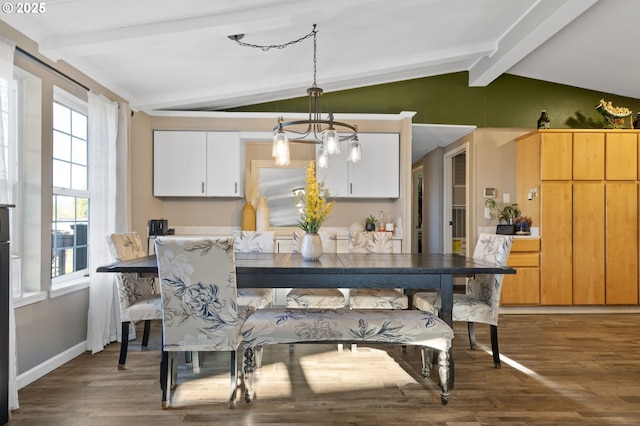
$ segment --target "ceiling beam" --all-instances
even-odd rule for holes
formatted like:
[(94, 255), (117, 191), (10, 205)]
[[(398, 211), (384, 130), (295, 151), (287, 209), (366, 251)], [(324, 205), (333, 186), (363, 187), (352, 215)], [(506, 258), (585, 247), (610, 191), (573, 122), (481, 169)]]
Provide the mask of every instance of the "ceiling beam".
[[(177, 19), (92, 31), (82, 32), (47, 38), (40, 42), (40, 52), (53, 59), (58, 59), (63, 56), (60, 52), (66, 49), (85, 49), (89, 47), (112, 45), (113, 49), (118, 50), (119, 42), (145, 38), (190, 32), (205, 31), (224, 37), (231, 35), (249, 33), (258, 33), (288, 26), (312, 25), (316, 21), (323, 21), (342, 12), (346, 9), (365, 3), (371, 3), (372, 0), (353, 0), (347, 3), (340, 0), (326, 0), (322, 3), (312, 0), (281, 0), (277, 3), (269, 2), (262, 6), (245, 10), (217, 13), (201, 16)], [(294, 20), (285, 17), (296, 17)]]
[(485, 86), (489, 84), (533, 51), (596, 3), (599, 0), (538, 0), (505, 34), (498, 42), (493, 53), (480, 59), (476, 64), (469, 69), (469, 87)]

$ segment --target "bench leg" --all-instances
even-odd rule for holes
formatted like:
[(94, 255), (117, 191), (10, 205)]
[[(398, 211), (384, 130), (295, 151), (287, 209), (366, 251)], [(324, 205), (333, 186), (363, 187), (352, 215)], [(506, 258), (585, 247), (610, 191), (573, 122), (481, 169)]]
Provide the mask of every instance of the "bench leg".
[(449, 351), (439, 351), (438, 358), (438, 369), (439, 379), (441, 390), (441, 400), (443, 405), (447, 405), (449, 397), (449, 375), (450, 371), (449, 366)]
[(432, 354), (431, 356), (432, 349), (423, 345), (420, 349), (421, 349), (422, 364), (422, 373), (424, 378), (427, 379), (430, 377), (430, 372), (432, 365)]

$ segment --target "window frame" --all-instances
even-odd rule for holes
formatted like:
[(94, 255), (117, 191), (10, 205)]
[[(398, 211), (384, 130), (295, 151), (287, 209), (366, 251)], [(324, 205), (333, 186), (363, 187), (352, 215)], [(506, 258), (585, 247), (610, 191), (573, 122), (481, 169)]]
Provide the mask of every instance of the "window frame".
[[(87, 178), (86, 190), (73, 189), (69, 188), (53, 186), (53, 177), (52, 175), (51, 196), (52, 204), (56, 196), (68, 196), (78, 198), (86, 198), (90, 205), (91, 199), (91, 188), (89, 187), (88, 176), (90, 169), (88, 150), (90, 149), (89, 131), (88, 124), (89, 120), (88, 103), (65, 91), (55, 86), (52, 107), (52, 114), (55, 103), (85, 116), (87, 121), (87, 160), (86, 164), (87, 172), (86, 174)], [(87, 267), (70, 273), (54, 277), (50, 273), (51, 285), (51, 297), (54, 297), (65, 294), (78, 288), (83, 288), (88, 286), (89, 280), (89, 253), (88, 238), (90, 226), (90, 217), (88, 209), (87, 212), (87, 239), (86, 243), (87, 257)], [(50, 220), (50, 232), (53, 236), (54, 225), (53, 208)], [(52, 120), (52, 137), (56, 130)], [(53, 167), (53, 151), (50, 160)], [(51, 249), (51, 256), (53, 256), (53, 243)], [(74, 247), (77, 247), (74, 241)]]

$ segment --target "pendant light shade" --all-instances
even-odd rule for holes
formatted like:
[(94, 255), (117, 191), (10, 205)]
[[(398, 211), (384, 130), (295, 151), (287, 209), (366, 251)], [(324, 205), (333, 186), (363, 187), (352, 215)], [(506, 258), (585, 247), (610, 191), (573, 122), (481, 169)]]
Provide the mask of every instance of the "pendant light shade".
[(284, 166), (290, 164), (289, 142), (288, 138), (284, 132), (279, 131), (274, 134), (272, 150), (272, 155), (275, 159), (276, 165)]
[(321, 151), (320, 155), (318, 156), (316, 166), (319, 168), (327, 168), (328, 166), (328, 155), (324, 147)]
[(361, 159), (361, 146), (358, 140), (356, 139), (350, 143), (348, 161), (355, 163), (360, 161)]
[(328, 155), (333, 155), (340, 154), (340, 141), (338, 133), (335, 129), (330, 128), (323, 131), (322, 136), (323, 145), (325, 148)]

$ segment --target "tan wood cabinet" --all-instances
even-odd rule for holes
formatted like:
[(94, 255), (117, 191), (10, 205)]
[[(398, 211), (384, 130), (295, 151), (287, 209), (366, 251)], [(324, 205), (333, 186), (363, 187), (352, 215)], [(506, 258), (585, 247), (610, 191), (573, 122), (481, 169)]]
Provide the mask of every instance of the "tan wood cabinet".
[(605, 247), (606, 253), (606, 304), (638, 304), (638, 189), (636, 183), (616, 182), (606, 184), (606, 243)]
[[(539, 286), (539, 305), (638, 305), (640, 301), (639, 201), (640, 197), (639, 177), (640, 151), (638, 130), (587, 130), (553, 129), (536, 131), (517, 139), (517, 200), (521, 210), (531, 216), (540, 229), (540, 267), (537, 281), (532, 270), (525, 271), (518, 280), (520, 288), (514, 288), (516, 279), (506, 280), (504, 304), (535, 304), (535, 298), (526, 291)], [(537, 197), (527, 197), (532, 190), (537, 190)]]
[(572, 305), (572, 197), (571, 184), (564, 182), (562, 183), (543, 183), (540, 190), (541, 206), (541, 220), (540, 224), (541, 240), (541, 305)]
[(581, 305), (605, 304), (605, 186), (600, 182), (574, 182), (573, 187), (573, 207), (576, 213), (573, 218), (573, 303)]
[(634, 181), (638, 179), (638, 135), (635, 133), (606, 133), (606, 150), (605, 154), (606, 164), (606, 180), (617, 180)]
[(501, 305), (538, 305), (540, 301), (540, 239), (536, 238), (515, 238), (507, 264), (516, 269), (517, 273), (514, 275), (505, 275), (501, 295)]
[(600, 180), (604, 179), (605, 173), (605, 137), (604, 133), (573, 133), (573, 180)]

